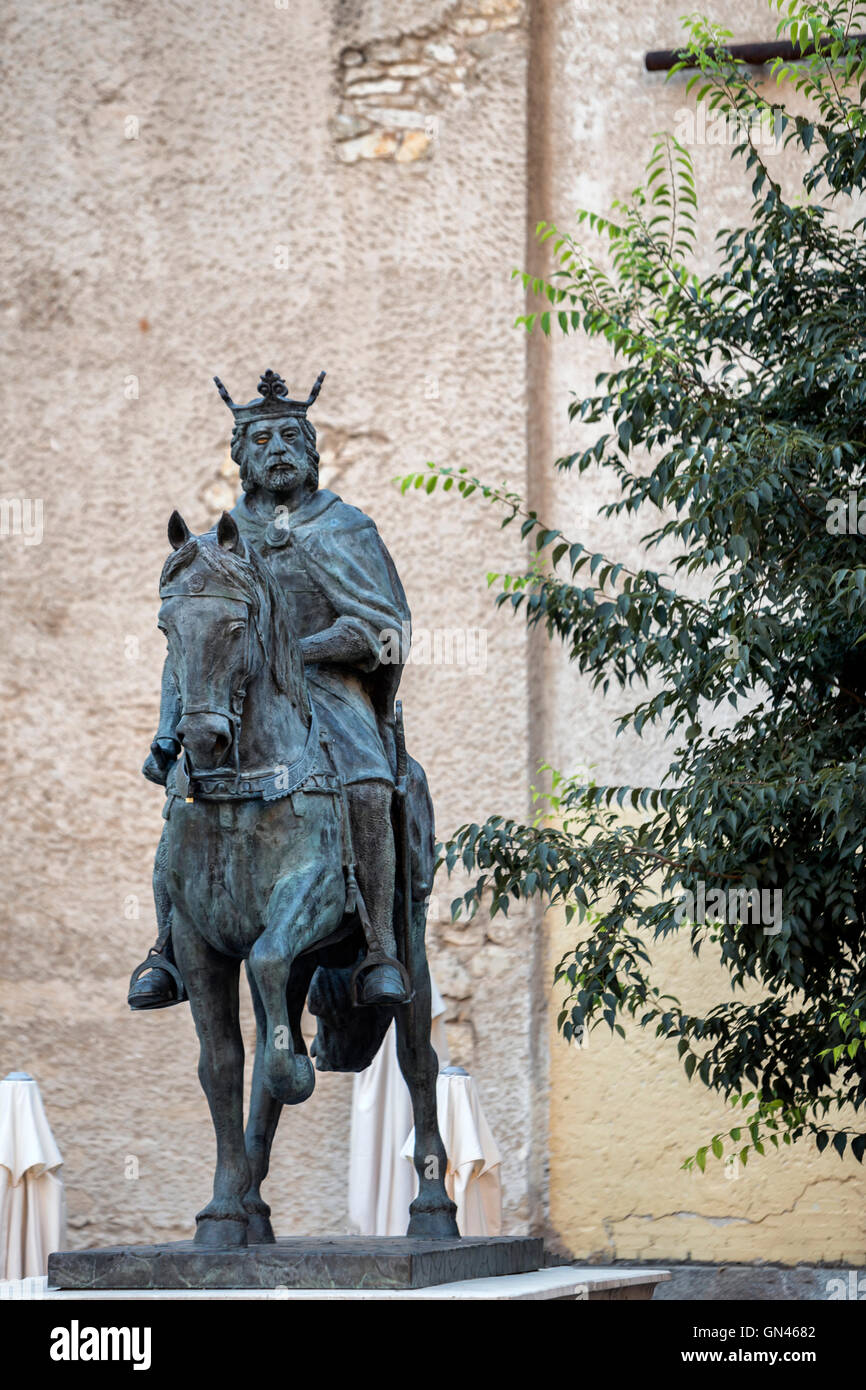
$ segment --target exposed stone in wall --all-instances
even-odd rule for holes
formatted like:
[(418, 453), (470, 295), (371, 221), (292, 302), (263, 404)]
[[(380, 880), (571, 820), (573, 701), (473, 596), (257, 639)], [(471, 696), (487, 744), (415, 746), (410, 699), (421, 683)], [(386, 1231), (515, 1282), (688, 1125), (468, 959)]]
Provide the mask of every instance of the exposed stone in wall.
[(478, 989), (483, 984), (495, 986), (496, 977), (513, 968), (515, 958), (525, 944), (527, 925), (523, 916), (496, 917), (492, 921), (484, 910), (471, 918), (464, 917), (451, 921), (450, 905), (470, 884), (458, 874), (448, 878), (442, 869), (436, 881), (436, 891), (430, 902), (427, 931), (428, 952), (432, 974), (445, 1004), (445, 1019), (451, 1062), (472, 1071), (476, 1060), (477, 1035), (473, 1019), (479, 1011)]
[[(356, 463), (370, 467), (372, 453), (389, 444), (389, 435), (377, 430), (353, 429), (336, 427), (325, 422), (317, 425), (317, 447), (320, 457), (319, 470), (320, 486), (340, 492), (350, 471)], [(345, 500), (353, 501), (347, 492)]]
[(437, 134), (439, 117), (450, 101), (461, 98), (480, 58), (493, 54), (510, 39), (507, 32), (519, 29), (525, 18), (525, 0), (462, 0), (441, 24), (423, 26), (405, 34), (342, 49), (339, 59), (338, 79), (340, 107), (331, 124), (340, 159), (349, 164), (364, 159), (391, 159), (398, 163), (410, 163), (429, 155)]

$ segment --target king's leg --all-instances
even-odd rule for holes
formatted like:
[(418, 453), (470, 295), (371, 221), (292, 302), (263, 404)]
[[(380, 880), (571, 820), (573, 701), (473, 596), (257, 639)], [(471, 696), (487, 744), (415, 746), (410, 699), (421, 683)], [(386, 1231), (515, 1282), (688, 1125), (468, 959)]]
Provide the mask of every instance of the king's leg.
[[(391, 819), (392, 786), (384, 781), (367, 781), (348, 785), (346, 789), (357, 879), (375, 936), (388, 956), (398, 956), (393, 919), (396, 862), (395, 842)], [(379, 964), (364, 972), (360, 981), (359, 998), (365, 1004), (398, 1004), (406, 1001), (406, 987), (399, 971), (393, 965)]]
[[(168, 828), (166, 824), (158, 845), (154, 863), (152, 883), (158, 930), (157, 939), (147, 958), (133, 975), (128, 995), (128, 1004), (132, 1010), (156, 1009), (182, 1002), (182, 993), (173, 974), (158, 964), (158, 957), (163, 958), (177, 968), (172, 941), (172, 907), (166, 882), (167, 836)], [(151, 967), (144, 972), (143, 966)]]

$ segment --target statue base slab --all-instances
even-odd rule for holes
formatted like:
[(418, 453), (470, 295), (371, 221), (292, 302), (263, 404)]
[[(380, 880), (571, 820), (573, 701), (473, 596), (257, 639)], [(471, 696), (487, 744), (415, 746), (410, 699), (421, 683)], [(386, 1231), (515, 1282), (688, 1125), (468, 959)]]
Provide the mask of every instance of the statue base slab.
[(123, 1246), (51, 1253), (48, 1265), (48, 1286), (63, 1290), (94, 1291), (98, 1290), (339, 1289), (411, 1290), (460, 1281), (530, 1273), (543, 1265), (543, 1241), (533, 1237), (504, 1237), (449, 1239), (360, 1236), (318, 1239), (294, 1237), (242, 1248), (211, 1248), (186, 1241), (157, 1246)]

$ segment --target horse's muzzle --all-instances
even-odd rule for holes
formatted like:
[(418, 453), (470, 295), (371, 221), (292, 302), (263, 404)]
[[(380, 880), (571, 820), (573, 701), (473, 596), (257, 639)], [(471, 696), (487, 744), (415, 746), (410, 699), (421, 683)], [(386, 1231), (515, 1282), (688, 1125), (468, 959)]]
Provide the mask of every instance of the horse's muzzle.
[(203, 771), (213, 770), (224, 765), (231, 749), (233, 733), (231, 723), (225, 716), (215, 713), (198, 713), (183, 716), (177, 726), (176, 735), (189, 755), (193, 767)]

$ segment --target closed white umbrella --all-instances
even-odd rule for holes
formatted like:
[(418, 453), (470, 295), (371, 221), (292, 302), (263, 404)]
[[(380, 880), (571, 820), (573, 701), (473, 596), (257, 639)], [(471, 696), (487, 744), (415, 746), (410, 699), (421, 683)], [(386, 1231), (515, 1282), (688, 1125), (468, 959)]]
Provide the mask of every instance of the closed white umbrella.
[[(408, 1222), (408, 1208), (418, 1188), (413, 1166), (400, 1156), (406, 1137), (413, 1125), (411, 1099), (397, 1060), (395, 1024), (391, 1024), (380, 1049), (370, 1066), (355, 1076), (351, 1120), (349, 1183), (349, 1214), (352, 1227), (362, 1235), (405, 1235)], [(449, 1061), (444, 1023), (445, 1005), (432, 979), (432, 1019), (431, 1040), (442, 1067)]]
[(48, 1254), (62, 1247), (65, 1234), (65, 1206), (63, 1182), (59, 1172), (63, 1160), (48, 1123), (37, 1083), (28, 1074), (13, 1072), (0, 1081), (0, 1279), (19, 1279), (46, 1274)]

